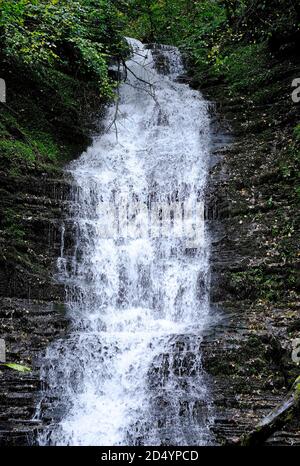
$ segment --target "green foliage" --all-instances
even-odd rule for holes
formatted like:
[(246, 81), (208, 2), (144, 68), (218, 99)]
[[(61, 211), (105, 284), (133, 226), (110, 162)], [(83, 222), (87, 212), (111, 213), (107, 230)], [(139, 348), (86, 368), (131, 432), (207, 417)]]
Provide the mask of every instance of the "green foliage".
[(3, 53), (10, 60), (17, 60), (28, 66), (38, 69), (41, 65), (53, 67), (63, 70), (68, 70), (69, 73), (95, 80), (99, 83), (99, 90), (103, 96), (112, 96), (112, 84), (109, 80), (107, 66), (107, 59), (110, 55), (121, 53), (124, 48), (123, 40), (119, 30), (117, 19), (118, 15), (112, 1), (106, 0), (86, 0), (82, 1), (70, 0), (19, 0), (17, 1), (1, 1), (0, 6), (0, 37), (2, 41)]
[[(209, 68), (215, 76), (221, 76), (224, 71), (232, 69), (232, 80), (239, 73), (244, 75), (238, 77), (242, 86), (246, 84), (241, 82), (249, 72), (253, 74), (252, 69), (258, 67), (255, 61), (256, 48), (254, 44), (267, 44), (271, 51), (286, 51), (287, 45), (292, 46), (296, 49), (299, 38), (300, 24), (300, 9), (297, 2), (293, 0), (264, 0), (260, 1), (232, 0), (205, 0), (201, 1), (179, 0), (170, 1), (166, 0), (129, 0), (119, 3), (127, 22), (127, 33), (146, 41), (153, 41), (178, 45), (186, 52), (193, 63), (200, 78)], [(240, 45), (240, 50), (234, 51)], [(244, 58), (246, 63), (241, 64)], [(244, 45), (248, 46), (242, 51)]]
[(13, 363), (1, 363), (0, 365), (12, 369), (16, 371), (25, 373), (27, 372), (31, 372), (31, 369), (28, 367), (24, 365)]
[(298, 125), (294, 128), (294, 135), (297, 141), (300, 142), (300, 124), (296, 124)]
[(127, 15), (127, 35), (136, 36), (145, 41), (168, 43), (179, 46), (186, 51), (189, 55), (197, 64), (202, 63), (208, 63), (210, 53), (216, 53), (211, 49), (216, 45), (215, 36), (217, 31), (222, 28), (226, 20), (226, 16), (224, 6), (216, 2), (209, 0), (205, 0), (201, 2), (185, 0), (176, 0), (170, 3), (168, 0), (152, 1), (139, 0), (126, 2), (125, 15)]
[(102, 102), (113, 97), (115, 84), (109, 76), (108, 67), (110, 57), (117, 57), (127, 53), (122, 32), (122, 23), (113, 0), (24, 0), (0, 1), (0, 75), (6, 80), (8, 92), (7, 105), (1, 105), (0, 122), (0, 169), (8, 171), (12, 175), (17, 176), (29, 170), (38, 170), (49, 171), (75, 155), (86, 146), (92, 121)]
[(219, 73), (224, 75), (226, 80), (230, 87), (232, 93), (242, 92), (248, 94), (252, 93), (261, 83), (269, 79), (269, 73), (266, 66), (266, 60), (267, 54), (266, 47), (264, 43), (258, 44), (250, 44), (244, 46), (240, 45), (234, 48), (230, 54), (230, 51), (222, 58), (221, 63), (218, 67), (214, 66), (214, 69)]

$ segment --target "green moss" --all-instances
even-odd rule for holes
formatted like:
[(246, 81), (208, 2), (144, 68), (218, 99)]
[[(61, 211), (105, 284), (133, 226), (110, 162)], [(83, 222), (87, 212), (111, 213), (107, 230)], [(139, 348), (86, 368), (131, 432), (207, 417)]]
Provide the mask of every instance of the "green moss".
[(13, 208), (9, 208), (3, 211), (3, 218), (1, 222), (1, 228), (4, 234), (8, 239), (16, 244), (21, 244), (25, 236), (25, 232), (20, 223), (20, 217), (16, 211)]
[(0, 148), (1, 156), (9, 160), (16, 158), (20, 158), (26, 161), (31, 162), (35, 160), (36, 156), (32, 147), (25, 143), (15, 140), (2, 140), (0, 143)]
[(38, 172), (42, 170), (49, 172), (63, 166), (67, 162), (78, 155), (85, 148), (89, 141), (89, 133), (92, 127), (92, 121), (96, 112), (101, 104), (101, 99), (93, 83), (85, 83), (53, 70), (41, 70), (39, 76), (28, 74), (26, 86), (17, 80), (18, 70), (14, 70), (16, 81), (12, 81), (8, 84), (10, 88), (10, 107), (4, 107), (0, 115), (0, 169), (13, 177), (26, 174), (26, 170)]
[(269, 272), (263, 268), (259, 267), (240, 272), (234, 272), (230, 274), (230, 286), (233, 292), (239, 297), (243, 299), (248, 299), (255, 300), (260, 299), (271, 302), (276, 302), (285, 298), (289, 288), (294, 286), (297, 282), (297, 277), (296, 272), (292, 269), (285, 270), (281, 273), (273, 273)]
[(218, 73), (223, 74), (227, 83), (229, 84), (230, 93), (238, 93), (253, 94), (253, 90), (257, 90), (260, 85), (270, 79), (270, 73), (267, 66), (267, 58), (268, 54), (266, 44), (261, 43), (259, 44), (250, 44), (232, 48), (227, 51), (222, 61), (222, 66), (217, 69)]
[(58, 145), (53, 139), (51, 134), (44, 132), (39, 133), (26, 131), (26, 138), (24, 142), (16, 139), (4, 139), (0, 141), (0, 168), (6, 171), (7, 170), (11, 176), (20, 176), (25, 171), (21, 170), (25, 168), (29, 169), (42, 168), (42, 164), (52, 164), (59, 161), (61, 148)]
[(295, 128), (294, 129), (294, 135), (296, 139), (296, 140), (300, 142), (300, 124), (297, 124)]

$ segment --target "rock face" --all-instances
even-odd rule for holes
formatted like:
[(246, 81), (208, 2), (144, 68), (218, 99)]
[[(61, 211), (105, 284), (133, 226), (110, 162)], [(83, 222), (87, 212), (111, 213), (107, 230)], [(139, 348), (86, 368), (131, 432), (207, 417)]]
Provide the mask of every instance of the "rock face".
[[(214, 136), (210, 183), (207, 196), (207, 215), (212, 237), (211, 263), (212, 267), (212, 283), (211, 298), (214, 316), (212, 324), (202, 344), (202, 362), (208, 375), (214, 406), (214, 422), (212, 426), (216, 444), (232, 443), (241, 435), (251, 431), (256, 424), (283, 399), (299, 372), (299, 366), (291, 359), (292, 339), (300, 337), (300, 315), (298, 265), (296, 253), (299, 211), (293, 182), (285, 171), (285, 148), (289, 143), (291, 129), (299, 117), (297, 107), (292, 104), (289, 94), (292, 78), (300, 75), (299, 66), (285, 64), (282, 73), (276, 75), (282, 90), (267, 97), (267, 106), (257, 105), (244, 96), (234, 99), (226, 96), (226, 91), (221, 84), (211, 84), (206, 90), (209, 99), (215, 99), (217, 104), (214, 110)], [(2, 367), (0, 374), (0, 445), (25, 445), (33, 443), (38, 422), (33, 420), (40, 383), (39, 376), (39, 355), (51, 341), (65, 333), (68, 324), (64, 306), (64, 289), (55, 279), (55, 262), (60, 253), (62, 216), (70, 188), (69, 183), (62, 173), (53, 175), (31, 174), (6, 177), (0, 173), (1, 189), (1, 218), (9, 219), (4, 223), (1, 219), (0, 294), (0, 337), (6, 340), (7, 361), (26, 364), (34, 369), (26, 375)], [(294, 420), (269, 440), (270, 444), (300, 444), (299, 422)]]
[[(37, 423), (32, 420), (36, 408), (37, 396), (40, 386), (38, 360), (39, 355), (49, 342), (63, 333), (67, 324), (64, 307), (64, 288), (55, 281), (55, 265), (60, 249), (61, 223), (63, 206), (69, 190), (68, 182), (62, 174), (54, 178), (46, 175), (38, 177), (28, 175), (17, 179), (1, 178), (2, 193), (1, 212), (13, 211), (15, 229), (2, 227), (0, 239), (2, 248), (0, 275), (0, 336), (6, 341), (6, 362), (22, 363), (33, 368), (31, 373), (22, 373), (1, 367), (0, 378), (0, 445), (26, 445), (32, 442)], [(17, 234), (22, 230), (22, 236)]]
[[(204, 367), (210, 376), (215, 415), (213, 428), (217, 444), (233, 443), (243, 434), (248, 432), (282, 400), (299, 374), (299, 367), (292, 359), (292, 340), (299, 337), (299, 261), (297, 257), (297, 229), (299, 225), (299, 202), (295, 193), (295, 179), (284, 174), (283, 165), (292, 164), (285, 145), (292, 144), (291, 133), (299, 118), (299, 107), (293, 104), (289, 95), (291, 82), (297, 71), (294, 62), (285, 64), (283, 72), (276, 77), (283, 93), (268, 95), (268, 106), (256, 105), (249, 96), (234, 99), (228, 96), (225, 87), (219, 84), (208, 86), (206, 90), (208, 97), (216, 99), (212, 164), (209, 191), (207, 197), (207, 214), (212, 236), (211, 264), (212, 270), (212, 283), (211, 298), (214, 311), (214, 322), (202, 346)], [(300, 421), (293, 420), (267, 441), (272, 444), (287, 445), (300, 445)]]

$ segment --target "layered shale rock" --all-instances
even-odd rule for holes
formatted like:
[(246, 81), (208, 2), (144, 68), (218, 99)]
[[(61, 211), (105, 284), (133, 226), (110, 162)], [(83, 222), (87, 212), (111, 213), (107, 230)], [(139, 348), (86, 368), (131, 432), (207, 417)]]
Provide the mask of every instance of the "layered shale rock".
[[(299, 195), (296, 190), (294, 154), (299, 150), (292, 132), (299, 120), (299, 107), (292, 102), (290, 91), (292, 79), (300, 74), (299, 63), (294, 58), (280, 64), (275, 60), (270, 64), (274, 82), (268, 82), (254, 94), (231, 97), (226, 86), (219, 83), (209, 83), (206, 91), (209, 97), (216, 101), (212, 165), (207, 204), (207, 212), (212, 238), (211, 266), (212, 270), (211, 304), (215, 310), (215, 324), (208, 334), (202, 346), (204, 366), (211, 378), (211, 391), (215, 409), (214, 430), (217, 444), (234, 443), (243, 434), (248, 432), (283, 399), (299, 373), (299, 366), (292, 358), (292, 341), (300, 336), (299, 265), (298, 239), (299, 223)], [(277, 432), (268, 442), (273, 444), (300, 445), (300, 429), (299, 419), (293, 419), (281, 432)], [(233, 136), (232, 141), (228, 140), (229, 133)]]
[(0, 240), (1, 244), (0, 293), (0, 337), (4, 339), (6, 344), (6, 361), (24, 364), (32, 368), (31, 372), (23, 373), (2, 367), (0, 374), (0, 445), (24, 445), (32, 443), (37, 422), (33, 419), (36, 407), (38, 393), (40, 389), (39, 364), (39, 357), (50, 341), (64, 333), (67, 323), (64, 306), (64, 287), (55, 280), (56, 260), (60, 253), (61, 239), (62, 210), (69, 191), (69, 185), (62, 174), (52, 177), (44, 173), (37, 177), (29, 174), (16, 177), (9, 177), (2, 172), (1, 177), (2, 194), (1, 207), (1, 223)]

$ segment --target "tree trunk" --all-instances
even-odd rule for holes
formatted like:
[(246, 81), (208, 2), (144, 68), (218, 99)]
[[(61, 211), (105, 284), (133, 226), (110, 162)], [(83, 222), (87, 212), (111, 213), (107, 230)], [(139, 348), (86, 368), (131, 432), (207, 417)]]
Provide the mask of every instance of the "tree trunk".
[(300, 375), (294, 383), (292, 388), (280, 405), (279, 405), (256, 426), (255, 429), (248, 434), (243, 436), (238, 443), (240, 446), (255, 446), (263, 444), (272, 434), (281, 429), (290, 421), (298, 417), (300, 412)]

